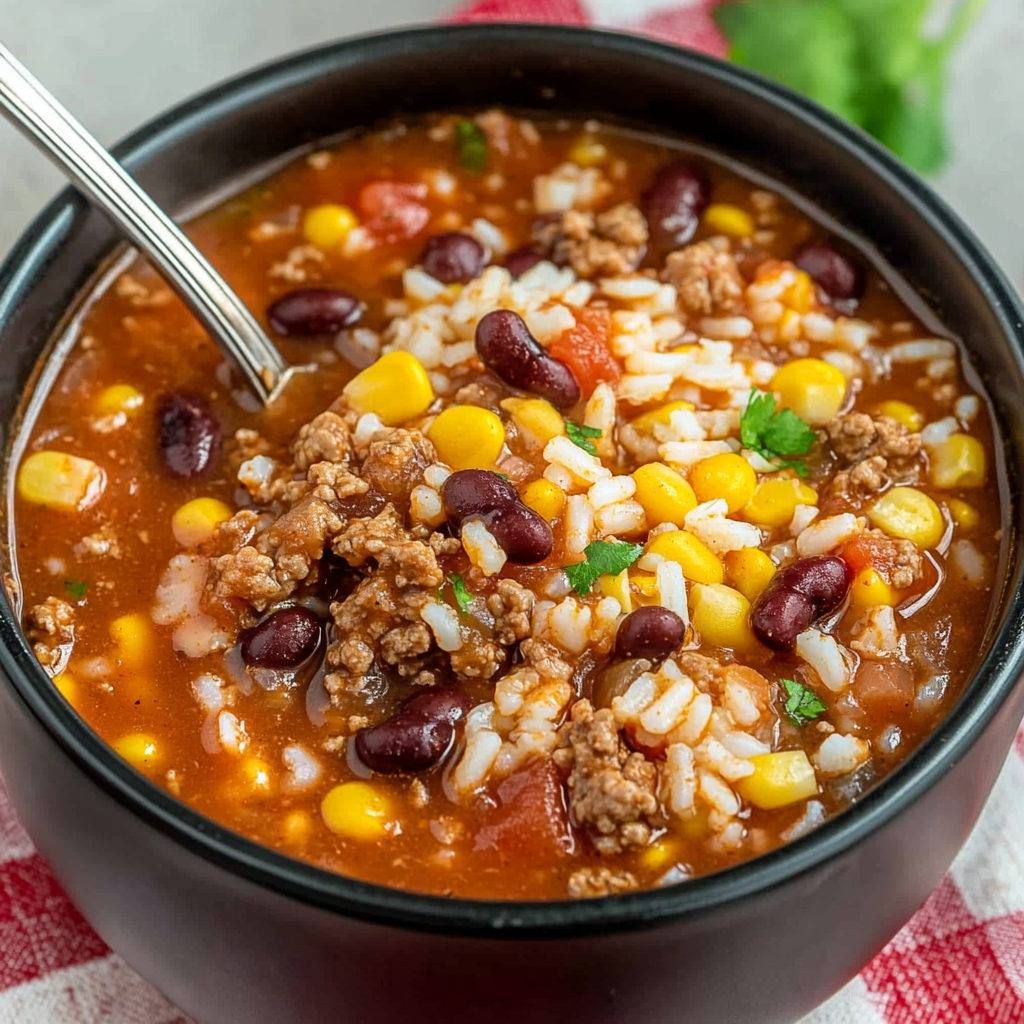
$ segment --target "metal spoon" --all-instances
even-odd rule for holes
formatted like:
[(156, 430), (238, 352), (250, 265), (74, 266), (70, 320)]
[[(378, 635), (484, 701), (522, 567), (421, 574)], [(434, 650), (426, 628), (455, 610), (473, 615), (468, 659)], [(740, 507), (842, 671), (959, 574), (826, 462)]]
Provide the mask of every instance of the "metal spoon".
[(289, 366), (241, 300), (172, 221), (112, 157), (1, 43), (0, 46), (0, 112), (47, 155), (79, 188), (151, 260), (221, 348), (240, 369), (254, 392), (264, 404), (270, 404), (297, 368)]

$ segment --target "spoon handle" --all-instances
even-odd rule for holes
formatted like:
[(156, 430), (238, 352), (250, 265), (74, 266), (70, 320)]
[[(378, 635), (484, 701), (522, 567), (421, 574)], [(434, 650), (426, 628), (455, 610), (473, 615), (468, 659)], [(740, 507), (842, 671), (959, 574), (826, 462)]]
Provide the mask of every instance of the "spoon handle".
[(74, 117), (0, 43), (0, 111), (48, 156), (79, 188), (151, 260), (222, 349), (234, 360), (261, 401), (268, 404), (291, 370), (253, 316), (219, 274), (149, 196)]

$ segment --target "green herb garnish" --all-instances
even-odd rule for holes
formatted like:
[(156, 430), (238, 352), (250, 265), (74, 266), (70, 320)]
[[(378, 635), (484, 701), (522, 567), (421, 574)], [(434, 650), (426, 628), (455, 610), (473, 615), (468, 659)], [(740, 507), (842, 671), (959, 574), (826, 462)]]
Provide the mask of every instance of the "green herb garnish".
[(495, 470), (493, 474), (498, 476), (507, 482), (511, 482), (511, 478), (508, 474), (501, 472)]
[(457, 606), (462, 614), (466, 614), (473, 599), (473, 595), (467, 589), (463, 578), (460, 574), (454, 573), (450, 573), (447, 578), (453, 592)]
[(486, 167), (488, 160), (488, 146), (486, 136), (480, 127), (474, 122), (468, 119), (459, 119), (456, 123), (455, 129), (460, 163), (467, 169), (476, 173), (482, 172)]
[(729, 58), (804, 94), (865, 129), (919, 172), (937, 171), (949, 156), (943, 112), (947, 65), (953, 48), (985, 4), (985, 0), (960, 0), (940, 34), (930, 32), (934, 0), (743, 0), (717, 6), (713, 16), (730, 43)]
[(598, 578), (603, 575), (617, 575), (634, 563), (640, 556), (643, 550), (643, 545), (599, 540), (590, 543), (585, 549), (586, 560), (564, 568), (574, 590), (582, 596), (588, 594)]
[(591, 455), (597, 456), (597, 449), (592, 440), (601, 438), (603, 432), (599, 429), (583, 425), (579, 425), (571, 421), (566, 421), (566, 434), (573, 443)]
[(88, 587), (88, 583), (84, 581), (80, 581), (72, 579), (64, 579), (63, 584), (66, 594), (76, 602), (80, 602), (84, 597)]
[(800, 727), (804, 726), (818, 717), (827, 707), (814, 692), (797, 681), (790, 679), (781, 679), (781, 684), (786, 691), (787, 697), (783, 710), (792, 723)]
[(786, 457), (808, 453), (817, 439), (817, 433), (789, 409), (776, 409), (775, 396), (753, 389), (747, 407), (740, 418), (741, 442), (745, 447), (756, 452), (766, 459), (775, 460), (779, 469), (792, 468), (802, 477), (808, 474), (807, 465), (801, 460), (796, 460)]

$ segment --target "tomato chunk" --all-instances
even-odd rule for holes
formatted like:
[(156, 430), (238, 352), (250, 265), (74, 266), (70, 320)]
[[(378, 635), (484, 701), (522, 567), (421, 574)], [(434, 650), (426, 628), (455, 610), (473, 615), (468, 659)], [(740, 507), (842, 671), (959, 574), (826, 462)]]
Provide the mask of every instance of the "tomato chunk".
[(889, 582), (898, 563), (898, 550), (892, 541), (887, 538), (862, 534), (846, 542), (839, 553), (855, 574), (866, 567), (872, 567), (885, 579)]
[(388, 180), (371, 181), (361, 189), (357, 202), (363, 225), (378, 241), (390, 243), (413, 238), (427, 226), (430, 218), (430, 210), (421, 202), (427, 198), (428, 190), (424, 183), (397, 182)]
[(621, 367), (607, 345), (610, 328), (610, 312), (606, 309), (585, 309), (575, 311), (576, 325), (559, 336), (552, 344), (549, 351), (554, 358), (568, 365), (580, 386), (583, 396), (590, 396), (599, 383), (615, 383), (621, 378)]

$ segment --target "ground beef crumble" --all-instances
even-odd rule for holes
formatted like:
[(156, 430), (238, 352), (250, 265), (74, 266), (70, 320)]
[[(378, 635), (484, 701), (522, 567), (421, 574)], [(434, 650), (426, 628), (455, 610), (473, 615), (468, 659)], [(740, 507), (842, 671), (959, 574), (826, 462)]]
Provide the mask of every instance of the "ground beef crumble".
[(633, 203), (621, 203), (597, 215), (582, 211), (572, 210), (539, 221), (533, 233), (534, 242), (557, 264), (570, 266), (579, 277), (588, 278), (626, 274), (635, 270), (643, 258), (648, 238), (648, 229), (642, 213)]
[(833, 501), (852, 507), (865, 497), (881, 492), (894, 482), (907, 483), (916, 482), (922, 444), (920, 434), (909, 430), (895, 419), (885, 416), (874, 417), (862, 412), (850, 412), (831, 419), (826, 428), (830, 442), (843, 467), (834, 477), (830, 490)]
[(39, 661), (52, 676), (58, 674), (67, 662), (74, 639), (74, 609), (72, 605), (55, 597), (49, 597), (46, 601), (33, 607), (27, 616), (27, 636)]
[(568, 895), (575, 898), (601, 897), (631, 891), (640, 887), (635, 875), (627, 871), (614, 871), (607, 867), (593, 868), (589, 867), (577, 870), (570, 875), (567, 886)]
[(734, 312), (742, 298), (745, 284), (726, 240), (714, 238), (695, 243), (668, 255), (662, 277), (677, 289), (679, 306), (689, 316), (710, 316)]

